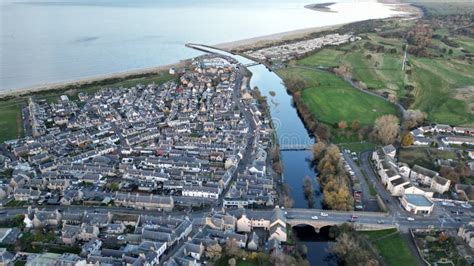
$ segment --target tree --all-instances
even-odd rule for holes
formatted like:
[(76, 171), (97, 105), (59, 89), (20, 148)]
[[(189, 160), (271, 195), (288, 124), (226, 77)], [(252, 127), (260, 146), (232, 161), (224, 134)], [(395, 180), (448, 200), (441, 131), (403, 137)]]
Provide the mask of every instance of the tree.
[(285, 253), (281, 252), (273, 252), (270, 256), (270, 261), (272, 264), (270, 265), (296, 265), (296, 260), (291, 256)]
[(446, 178), (450, 180), (454, 183), (457, 184), (460, 182), (460, 175), (453, 167), (447, 166), (441, 166), (440, 170), (439, 172), (441, 176)]
[(236, 240), (232, 239), (227, 239), (226, 242), (225, 247), (225, 251), (228, 256), (237, 258), (241, 258), (245, 256), (245, 251), (242, 250)]
[(217, 243), (213, 245), (210, 245), (206, 248), (206, 252), (207, 256), (211, 261), (215, 261), (217, 260), (221, 257), (222, 251), (222, 247)]
[(326, 150), (327, 144), (321, 141), (319, 141), (314, 144), (313, 143), (312, 149), (313, 155), (313, 159), (318, 160), (319, 160), (322, 158), (323, 158), (325, 150)]
[(400, 143), (404, 146), (409, 146), (413, 145), (414, 141), (414, 137), (410, 132), (406, 132), (403, 137), (402, 139), (402, 143)]
[(119, 184), (115, 183), (113, 183), (110, 185), (110, 189), (113, 191), (115, 191), (119, 190)]
[(351, 67), (345, 64), (341, 64), (339, 67), (334, 69), (335, 74), (342, 77), (346, 79), (352, 79), (352, 71)]
[(283, 198), (283, 205), (285, 208), (289, 208), (293, 207), (294, 201), (292, 197), (288, 195), (284, 195)]
[(320, 123), (316, 125), (315, 131), (318, 142), (320, 141), (329, 142), (331, 135), (330, 129), (325, 125), (321, 123)]
[(310, 177), (309, 176), (305, 176), (304, 181), (304, 186), (303, 184), (305, 198), (307, 199), (308, 203), (308, 207), (311, 208), (314, 206), (314, 198), (312, 182)]
[(406, 130), (409, 130), (418, 126), (422, 124), (427, 117), (427, 115), (426, 113), (419, 110), (409, 109), (411, 110), (407, 110), (406, 117), (404, 121), (404, 126)]
[(353, 120), (351, 125), (351, 129), (354, 131), (355, 131), (359, 130), (360, 126), (360, 124), (359, 120)]
[(399, 131), (399, 120), (396, 116), (392, 115), (383, 115), (376, 120), (374, 125), (373, 134), (374, 138), (383, 144), (386, 145), (394, 143), (398, 135)]
[(459, 176), (466, 177), (470, 175), (470, 169), (468, 165), (464, 163), (460, 162), (454, 167), (455, 172), (459, 174)]
[(347, 122), (343, 120), (342, 120), (338, 122), (338, 128), (341, 129), (346, 129), (348, 126)]
[(372, 266), (378, 265), (375, 255), (371, 250), (370, 244), (363, 240), (361, 235), (360, 236), (355, 233), (349, 233), (345, 232), (336, 238), (336, 243), (332, 246), (332, 251), (340, 257), (344, 261), (346, 265), (358, 265), (356, 266), (374, 265)]

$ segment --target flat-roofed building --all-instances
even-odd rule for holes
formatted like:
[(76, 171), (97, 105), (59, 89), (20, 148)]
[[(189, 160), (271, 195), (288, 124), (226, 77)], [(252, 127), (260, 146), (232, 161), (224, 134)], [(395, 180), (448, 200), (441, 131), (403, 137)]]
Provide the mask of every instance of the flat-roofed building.
[(434, 203), (428, 199), (428, 198), (423, 195), (415, 194), (404, 194), (402, 198), (400, 200), (403, 207), (409, 212), (416, 214), (430, 214), (432, 211), (434, 207)]

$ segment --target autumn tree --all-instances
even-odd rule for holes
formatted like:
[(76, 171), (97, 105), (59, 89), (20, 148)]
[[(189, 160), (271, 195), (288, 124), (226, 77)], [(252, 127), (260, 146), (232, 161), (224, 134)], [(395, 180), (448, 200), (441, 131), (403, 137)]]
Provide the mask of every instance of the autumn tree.
[(293, 206), (294, 202), (290, 194), (290, 186), (289, 188), (288, 184), (284, 183), (282, 186), (282, 197), (281, 202), (285, 208), (290, 208)]
[(341, 129), (346, 129), (348, 126), (347, 122), (343, 120), (342, 120), (338, 122), (338, 128)]
[(360, 124), (359, 120), (353, 120), (351, 125), (351, 129), (354, 131), (355, 131), (359, 130), (360, 126)]
[(386, 145), (394, 143), (398, 135), (399, 131), (399, 120), (396, 116), (392, 115), (384, 115), (376, 119), (374, 126), (373, 133), (374, 138), (383, 144)]
[(289, 208), (293, 207), (294, 203), (294, 201), (292, 197), (288, 195), (284, 195), (283, 198), (283, 205), (285, 208)]
[(316, 135), (318, 142), (320, 141), (329, 142), (331, 135), (330, 129), (324, 124), (320, 123), (318, 123), (314, 131)]
[(346, 64), (341, 64), (340, 66), (334, 69), (334, 73), (337, 75), (342, 77), (346, 79), (352, 79), (352, 70), (350, 66)]
[(284, 79), (285, 86), (289, 91), (293, 93), (297, 91), (301, 90), (308, 87), (307, 81), (303, 79), (303, 78), (293, 75)]
[(327, 144), (321, 141), (319, 141), (314, 144), (313, 144), (312, 148), (313, 158), (315, 160), (320, 160), (324, 155), (325, 149), (326, 151)]
[(222, 251), (222, 247), (217, 243), (212, 245), (207, 246), (206, 250), (206, 254), (208, 258), (212, 261), (216, 261), (217, 260), (221, 257)]
[(305, 176), (303, 184), (304, 195), (306, 199), (308, 202), (308, 207), (311, 208), (314, 206), (314, 198), (312, 182), (310, 177), (309, 176)]
[(401, 144), (404, 146), (409, 146), (413, 145), (414, 141), (414, 137), (410, 132), (406, 132), (403, 137), (402, 140)]

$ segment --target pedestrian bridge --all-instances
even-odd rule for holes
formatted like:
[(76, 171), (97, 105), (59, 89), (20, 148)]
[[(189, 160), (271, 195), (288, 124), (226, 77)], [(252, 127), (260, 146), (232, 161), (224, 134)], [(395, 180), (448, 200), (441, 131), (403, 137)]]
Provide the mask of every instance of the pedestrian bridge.
[(279, 147), (280, 151), (284, 151), (299, 150), (310, 150), (312, 149), (312, 145), (300, 144), (289, 144), (285, 145), (282, 145)]

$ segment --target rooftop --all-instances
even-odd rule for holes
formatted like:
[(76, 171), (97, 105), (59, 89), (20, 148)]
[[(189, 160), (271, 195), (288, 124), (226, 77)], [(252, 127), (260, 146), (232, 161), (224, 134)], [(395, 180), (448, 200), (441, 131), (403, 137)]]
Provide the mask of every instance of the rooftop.
[(409, 203), (417, 206), (421, 206), (428, 207), (433, 206), (433, 202), (432, 202), (423, 195), (413, 194), (405, 194), (404, 196)]

